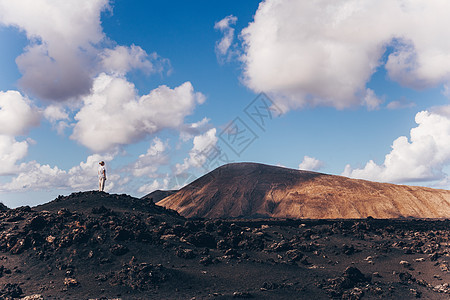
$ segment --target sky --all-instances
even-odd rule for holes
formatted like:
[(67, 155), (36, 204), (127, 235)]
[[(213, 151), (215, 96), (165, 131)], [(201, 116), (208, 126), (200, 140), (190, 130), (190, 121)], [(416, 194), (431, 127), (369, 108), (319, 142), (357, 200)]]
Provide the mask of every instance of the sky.
[(107, 169), (106, 192), (141, 197), (157, 189), (177, 189), (223, 164), (234, 162), (255, 162), (376, 181), (450, 189), (450, 25), (448, 1), (336, 0), (313, 1), (301, 0), (230, 1), (58, 0), (0, 0), (0, 201), (10, 207), (41, 204), (70, 193), (98, 189), (97, 170), (99, 160), (105, 161)]

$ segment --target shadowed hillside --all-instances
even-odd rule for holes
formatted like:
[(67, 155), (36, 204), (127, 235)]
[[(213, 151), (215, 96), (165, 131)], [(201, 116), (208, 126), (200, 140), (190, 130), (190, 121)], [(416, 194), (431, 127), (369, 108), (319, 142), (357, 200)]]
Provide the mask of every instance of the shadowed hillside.
[(346, 218), (365, 218), (369, 216), (376, 218), (395, 218), (404, 217), (427, 218), (445, 218), (450, 216), (450, 191), (422, 187), (388, 184), (352, 179), (340, 176), (284, 168), (253, 163), (236, 163), (222, 166), (200, 178), (169, 197), (163, 199), (157, 204), (175, 210), (185, 217), (204, 217), (209, 218), (250, 217), (302, 218), (323, 219)]
[(146, 199), (151, 201), (155, 203), (177, 192), (179, 190), (156, 190), (142, 197), (141, 199)]

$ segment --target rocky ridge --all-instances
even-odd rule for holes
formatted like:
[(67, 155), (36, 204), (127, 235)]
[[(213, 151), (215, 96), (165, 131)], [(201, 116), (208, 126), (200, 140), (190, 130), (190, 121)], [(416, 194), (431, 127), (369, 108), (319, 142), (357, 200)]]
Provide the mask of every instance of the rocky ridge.
[(375, 218), (339, 220), (302, 220), (282, 219), (226, 220), (186, 219), (151, 202), (124, 195), (111, 195), (100, 192), (86, 192), (59, 197), (50, 203), (33, 208), (23, 207), (0, 212), (0, 299), (150, 299), (225, 299), (246, 298), (267, 299), (401, 299), (410, 298), (441, 299), (449, 294), (450, 220), (383, 220)]

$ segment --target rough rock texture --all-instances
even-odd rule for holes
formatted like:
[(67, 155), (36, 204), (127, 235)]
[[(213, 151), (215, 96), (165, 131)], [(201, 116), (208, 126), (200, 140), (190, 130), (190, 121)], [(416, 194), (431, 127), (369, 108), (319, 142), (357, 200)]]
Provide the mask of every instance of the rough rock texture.
[(450, 220), (384, 219), (309, 220), (245, 219), (221, 220), (187, 219), (145, 200), (123, 195), (112, 195), (101, 192), (86, 192), (62, 196), (49, 203), (33, 208), (27, 206), (0, 212), (0, 299), (219, 299), (403, 299), (447, 299), (450, 294)]
[(5, 211), (9, 209), (7, 206), (0, 202), (0, 211)]
[(157, 205), (176, 210), (185, 217), (204, 217), (208, 218), (251, 217), (301, 218), (322, 219), (349, 218), (365, 218), (371, 216), (375, 218), (396, 218), (405, 217), (428, 218), (445, 218), (450, 216), (450, 191), (419, 187), (381, 183), (352, 179), (340, 176), (331, 175), (252, 163), (236, 163), (220, 167), (202, 177), (183, 188), (176, 193), (161, 200)]

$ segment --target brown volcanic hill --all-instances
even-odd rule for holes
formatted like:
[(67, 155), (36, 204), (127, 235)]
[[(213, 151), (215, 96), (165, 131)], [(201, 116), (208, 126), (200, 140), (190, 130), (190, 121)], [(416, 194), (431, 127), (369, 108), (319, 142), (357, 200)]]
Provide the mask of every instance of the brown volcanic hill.
[(422, 187), (388, 184), (354, 179), (338, 176), (253, 163), (235, 163), (222, 166), (207, 174), (188, 185), (176, 193), (160, 201), (158, 205), (175, 210), (185, 217), (225, 218), (234, 217), (262, 217), (328, 219), (343, 218), (365, 218), (369, 216), (376, 218), (399, 218), (404, 217), (427, 218), (450, 218), (450, 191)]

